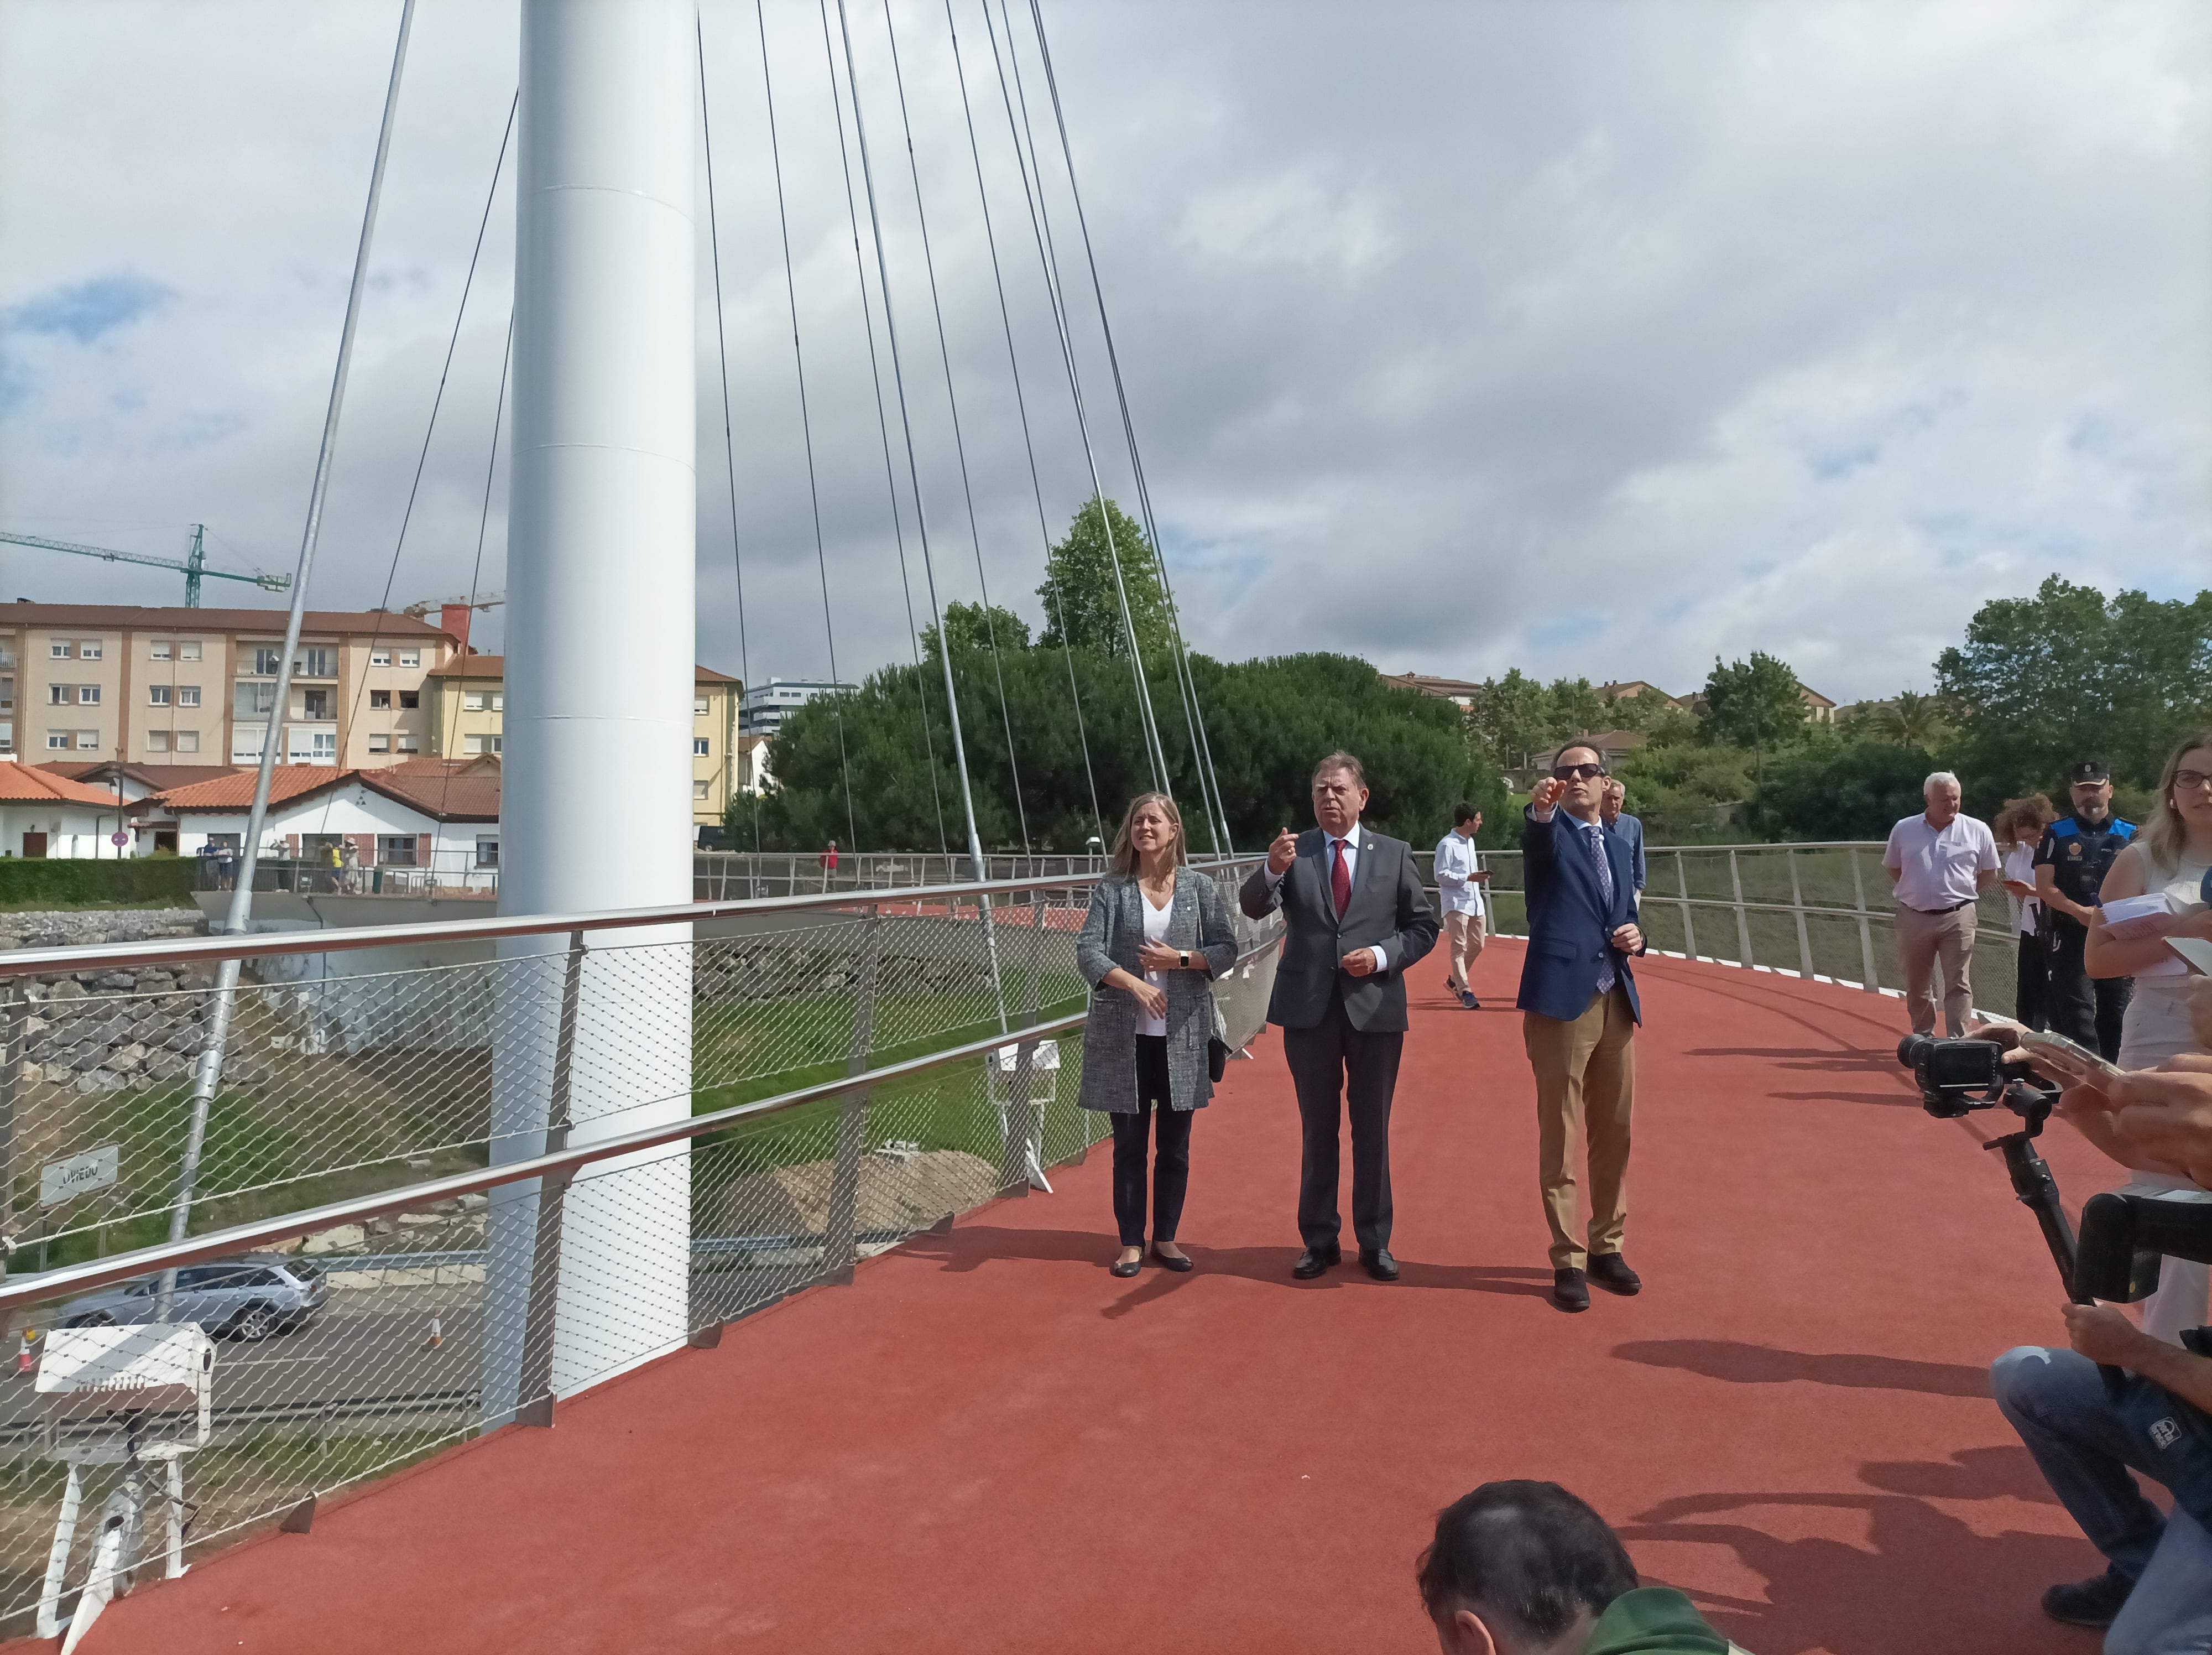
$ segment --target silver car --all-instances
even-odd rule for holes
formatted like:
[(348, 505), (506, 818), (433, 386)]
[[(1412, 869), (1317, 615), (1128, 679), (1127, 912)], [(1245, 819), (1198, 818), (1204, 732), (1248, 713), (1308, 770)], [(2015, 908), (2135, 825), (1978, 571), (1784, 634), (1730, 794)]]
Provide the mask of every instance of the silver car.
[[(254, 1255), (179, 1269), (170, 1322), (198, 1323), (211, 1335), (255, 1342), (305, 1323), (322, 1307), (329, 1293), (328, 1283), (313, 1265), (283, 1254)], [(65, 1327), (147, 1323), (157, 1320), (159, 1277), (149, 1275), (64, 1304), (57, 1319)]]

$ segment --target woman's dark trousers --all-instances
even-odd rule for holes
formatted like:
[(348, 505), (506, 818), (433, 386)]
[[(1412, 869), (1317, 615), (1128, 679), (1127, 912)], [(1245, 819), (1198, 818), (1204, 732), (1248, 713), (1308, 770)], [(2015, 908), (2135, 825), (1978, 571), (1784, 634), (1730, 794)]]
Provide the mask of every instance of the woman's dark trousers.
[(2015, 1019), (2029, 1029), (2041, 1031), (2048, 1027), (2047, 1000), (2049, 965), (2047, 944), (2038, 933), (2022, 933), (2018, 939)]
[(1133, 1112), (1113, 1112), (1113, 1202), (1122, 1246), (1142, 1247), (1146, 1241), (1147, 1147), (1157, 1119), (1157, 1146), (1152, 1158), (1152, 1202), (1154, 1239), (1171, 1243), (1176, 1235), (1188, 1184), (1191, 1124), (1195, 1111), (1178, 1111), (1171, 1107), (1164, 1036), (1136, 1036), (1137, 1109)]

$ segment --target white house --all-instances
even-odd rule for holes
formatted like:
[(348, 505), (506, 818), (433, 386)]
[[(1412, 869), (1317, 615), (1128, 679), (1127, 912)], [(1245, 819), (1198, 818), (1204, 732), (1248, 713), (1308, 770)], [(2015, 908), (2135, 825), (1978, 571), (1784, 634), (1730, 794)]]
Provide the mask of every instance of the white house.
[[(500, 776), (497, 760), (430, 758), (370, 770), (287, 764), (275, 770), (261, 849), (263, 856), (323, 864), (333, 849), (352, 851), (351, 867), (368, 873), (401, 874), (405, 885), (485, 889), (496, 884)], [(197, 856), (216, 846), (241, 849), (257, 774), (243, 771), (150, 795), (137, 807), (142, 829), (159, 824), (174, 833), (179, 854)]]
[(0, 756), (0, 855), (29, 857), (89, 858), (127, 854), (107, 843), (124, 817), (112, 790), (80, 783), (21, 763), (11, 756)]

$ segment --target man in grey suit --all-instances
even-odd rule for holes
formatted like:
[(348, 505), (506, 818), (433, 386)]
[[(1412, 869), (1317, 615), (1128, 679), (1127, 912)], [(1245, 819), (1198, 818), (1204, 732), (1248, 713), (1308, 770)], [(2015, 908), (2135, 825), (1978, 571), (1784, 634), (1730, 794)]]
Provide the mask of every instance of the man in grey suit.
[(1353, 1223), (1363, 1265), (1378, 1281), (1395, 1281), (1400, 1271), (1389, 1250), (1393, 1215), (1389, 1166), (1389, 1122), (1407, 1014), (1404, 973), (1433, 948), (1439, 929), (1407, 844), (1362, 828), (1358, 819), (1370, 795), (1358, 759), (1340, 751), (1320, 761), (1311, 781), (1316, 828), (1296, 837), (1285, 828), (1271, 845), (1267, 867), (1250, 876), (1239, 892), (1242, 911), (1255, 920), (1280, 907), (1287, 931), (1271, 999), (1267, 1020), (1280, 1026), (1301, 1114), (1304, 1145), (1298, 1222), (1304, 1245), (1291, 1274), (1309, 1281), (1341, 1261), (1339, 1192), (1341, 1100), (1348, 1092), (1353, 1160)]

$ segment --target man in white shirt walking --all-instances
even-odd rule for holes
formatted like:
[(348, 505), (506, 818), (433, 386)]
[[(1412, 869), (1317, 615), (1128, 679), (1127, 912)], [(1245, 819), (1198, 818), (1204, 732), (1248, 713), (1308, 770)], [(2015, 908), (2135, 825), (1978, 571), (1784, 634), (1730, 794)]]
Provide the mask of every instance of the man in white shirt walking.
[(1441, 901), (1443, 920), (1449, 943), (1449, 967), (1447, 983), (1469, 1011), (1480, 1008), (1467, 977), (1468, 965), (1479, 956), (1486, 942), (1486, 916), (1483, 889), (1491, 876), (1481, 869), (1474, 837), (1481, 824), (1481, 814), (1473, 804), (1463, 801), (1455, 806), (1455, 830), (1440, 840), (1434, 853), (1433, 871)]
[(1972, 1001), (1969, 967), (1975, 946), (1978, 897), (1998, 880), (2000, 863), (1990, 826), (1960, 812), (1961, 787), (1954, 774), (1938, 770), (1923, 782), (1924, 812), (1899, 820), (1891, 831), (1882, 863), (1898, 898), (1894, 928), (1906, 983), (1907, 1008), (1916, 1033), (1932, 1034), (1936, 1025), (1938, 967), (1944, 1020), (1948, 1037), (1963, 1037)]

